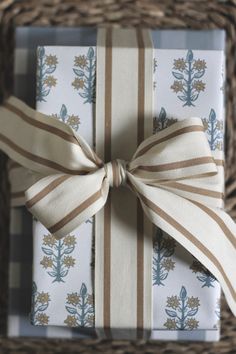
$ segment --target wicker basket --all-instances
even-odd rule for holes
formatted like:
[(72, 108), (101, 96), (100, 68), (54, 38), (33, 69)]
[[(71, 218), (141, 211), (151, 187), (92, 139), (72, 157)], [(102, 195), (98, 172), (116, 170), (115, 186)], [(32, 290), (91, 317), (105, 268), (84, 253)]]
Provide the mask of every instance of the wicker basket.
[[(15, 26), (87, 26), (91, 25), (114, 26), (140, 26), (152, 28), (181, 28), (204, 29), (222, 28), (226, 30), (227, 38), (227, 63), (226, 106), (227, 116), (225, 148), (226, 154), (226, 190), (225, 194), (226, 210), (236, 219), (236, 80), (236, 0), (152, 0), (47, 0), (0, 0), (0, 93), (1, 101), (13, 92), (13, 74), (14, 30)], [(102, 341), (86, 340), (75, 341), (47, 340), (0, 339), (1, 353), (15, 352), (28, 353), (41, 351), (48, 353), (57, 348), (58, 352), (64, 353), (81, 352), (92, 353), (96, 352), (107, 353), (159, 353), (181, 353), (186, 351), (190, 353), (234, 353), (233, 349), (236, 345), (236, 340), (233, 335), (236, 331), (236, 321), (223, 303), (222, 338), (221, 342), (213, 344), (201, 343), (184, 344), (178, 343), (160, 343), (139, 341), (135, 342)], [(6, 169), (7, 158), (1, 152), (0, 157), (0, 262), (0, 329), (2, 334), (6, 326), (7, 294), (7, 280), (9, 237), (9, 187)]]

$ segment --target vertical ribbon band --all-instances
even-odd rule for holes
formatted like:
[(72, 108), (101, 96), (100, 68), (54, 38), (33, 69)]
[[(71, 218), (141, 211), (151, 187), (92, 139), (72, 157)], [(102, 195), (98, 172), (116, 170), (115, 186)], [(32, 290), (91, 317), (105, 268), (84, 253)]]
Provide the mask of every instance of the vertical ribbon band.
[[(152, 246), (151, 227), (150, 223), (144, 220), (144, 215), (139, 200), (127, 191), (120, 191), (112, 190), (103, 211), (99, 212), (96, 216), (96, 248), (95, 289), (96, 329), (104, 329), (98, 332), (108, 337), (119, 337), (117, 329), (122, 337), (130, 330), (129, 334), (134, 338), (142, 336), (144, 329), (151, 329), (152, 315), (152, 281), (151, 277), (152, 267)], [(101, 29), (98, 34), (97, 53), (97, 91), (96, 114), (96, 141), (97, 153), (107, 162), (119, 156), (126, 160), (131, 158), (130, 153), (135, 148), (148, 136), (152, 134), (152, 63), (153, 59), (151, 39), (148, 31), (142, 30), (107, 30)], [(118, 211), (118, 207), (121, 203), (126, 206), (126, 210)], [(144, 234), (149, 234), (148, 238), (144, 242)]]

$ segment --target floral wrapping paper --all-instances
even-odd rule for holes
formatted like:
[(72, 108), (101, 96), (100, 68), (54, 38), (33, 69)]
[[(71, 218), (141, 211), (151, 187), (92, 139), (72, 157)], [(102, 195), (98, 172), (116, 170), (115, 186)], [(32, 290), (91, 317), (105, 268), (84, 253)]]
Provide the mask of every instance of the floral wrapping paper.
[[(92, 220), (80, 226), (72, 235), (66, 236), (64, 240), (56, 241), (39, 222), (35, 222), (34, 259), (33, 306), (32, 323), (42, 325), (53, 324), (75, 327), (93, 327), (94, 315), (92, 277), (92, 243), (93, 235)], [(223, 128), (224, 108), (223, 99), (224, 55), (222, 51), (158, 50), (154, 50), (154, 94), (156, 98), (154, 108), (154, 132), (165, 128), (176, 121), (191, 116), (198, 116), (202, 118), (210, 146), (213, 151), (217, 150), (223, 153)], [(186, 330), (217, 329), (219, 320), (220, 287), (216, 279), (195, 259), (171, 238), (157, 228), (154, 238), (153, 271), (153, 327), (158, 330)], [(39, 47), (38, 52), (37, 100), (37, 109), (69, 124), (92, 144), (93, 130), (93, 112), (95, 100), (95, 47)]]
[[(153, 338), (162, 339), (189, 339), (216, 340), (218, 336), (220, 286), (205, 268), (171, 238), (160, 230), (156, 230), (154, 238), (153, 271)], [(89, 220), (72, 234), (67, 236), (63, 245), (59, 245), (40, 223), (34, 220), (34, 261), (33, 304), (31, 317), (32, 323), (44, 325), (77, 326), (93, 327), (93, 253), (93, 221)], [(188, 116), (198, 116), (202, 117), (208, 139), (212, 150), (223, 151), (223, 130), (224, 108), (223, 99), (224, 63), (224, 55), (222, 50), (166, 50), (156, 49), (154, 55), (154, 93), (155, 97), (154, 118), (154, 132)], [(89, 70), (92, 66), (91, 62), (95, 59), (95, 47), (41, 47), (38, 51), (37, 96), (37, 109), (51, 115), (53, 119), (60, 119), (69, 124), (83, 136), (92, 146), (93, 142), (93, 125), (95, 92), (91, 85), (95, 72), (89, 75)], [(189, 64), (192, 78), (188, 78)], [(40, 60), (43, 67), (40, 74)], [(69, 283), (71, 291), (67, 291)]]

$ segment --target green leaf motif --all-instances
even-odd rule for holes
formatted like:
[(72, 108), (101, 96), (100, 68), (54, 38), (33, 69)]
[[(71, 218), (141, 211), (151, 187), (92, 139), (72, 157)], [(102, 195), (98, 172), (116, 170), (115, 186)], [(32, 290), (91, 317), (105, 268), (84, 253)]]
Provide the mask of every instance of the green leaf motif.
[(192, 62), (193, 58), (193, 54), (192, 50), (188, 50), (186, 57), (186, 61), (188, 62)]
[(67, 306), (66, 305), (66, 310), (71, 314), (76, 314), (77, 312), (78, 311), (74, 308)]
[(62, 104), (62, 106), (60, 112), (60, 116), (62, 119), (63, 122), (64, 120), (64, 123), (67, 116), (67, 109), (65, 105), (66, 104)]
[(183, 300), (186, 299), (187, 293), (186, 288), (183, 286), (182, 286), (180, 294), (180, 298)]
[(83, 71), (81, 70), (80, 70), (73, 68), (74, 73), (78, 76), (81, 77), (83, 77), (85, 75)]
[(184, 78), (184, 75), (176, 72), (172, 72), (173, 75), (176, 79), (181, 80)]
[(43, 247), (42, 246), (42, 251), (47, 255), (52, 255), (53, 253), (54, 252), (50, 249)]
[(177, 317), (177, 313), (174, 311), (168, 310), (167, 308), (166, 312), (168, 316), (173, 317)]

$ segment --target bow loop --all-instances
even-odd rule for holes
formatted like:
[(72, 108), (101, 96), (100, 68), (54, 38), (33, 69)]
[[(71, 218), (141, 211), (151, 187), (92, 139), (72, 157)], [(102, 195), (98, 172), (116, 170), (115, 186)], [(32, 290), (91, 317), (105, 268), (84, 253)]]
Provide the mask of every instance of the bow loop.
[(189, 118), (174, 124), (165, 130), (161, 131), (142, 142), (134, 155), (129, 167), (129, 171), (134, 175), (149, 183), (156, 183), (171, 180), (189, 179), (217, 174), (217, 169), (207, 140), (205, 134), (203, 125), (200, 118)]

